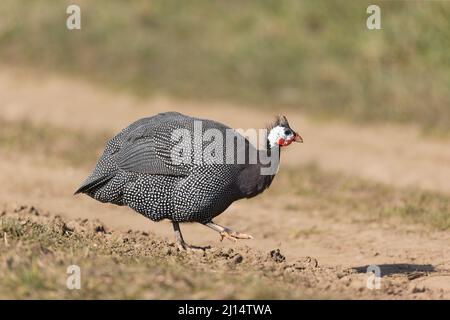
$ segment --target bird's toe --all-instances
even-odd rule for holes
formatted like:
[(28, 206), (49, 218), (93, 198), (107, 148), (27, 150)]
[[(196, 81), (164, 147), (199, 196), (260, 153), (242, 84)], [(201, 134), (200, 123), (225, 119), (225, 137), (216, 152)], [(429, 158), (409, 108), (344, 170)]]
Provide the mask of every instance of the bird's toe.
[(179, 251), (190, 252), (203, 252), (212, 248), (209, 246), (198, 246), (190, 245), (184, 242), (185, 243), (178, 243), (178, 247)]
[(233, 231), (224, 231), (220, 233), (221, 238), (221, 242), (225, 238), (235, 242), (240, 239), (252, 239), (254, 238), (250, 235)]

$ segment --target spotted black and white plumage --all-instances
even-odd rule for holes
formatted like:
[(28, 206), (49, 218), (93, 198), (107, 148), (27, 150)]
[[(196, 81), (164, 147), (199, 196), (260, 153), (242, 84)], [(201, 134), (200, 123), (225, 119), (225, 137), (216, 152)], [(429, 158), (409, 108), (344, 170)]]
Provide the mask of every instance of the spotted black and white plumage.
[[(264, 191), (272, 182), (274, 175), (265, 176), (260, 174), (261, 164), (224, 164), (208, 163), (199, 164), (194, 161), (187, 164), (174, 164), (171, 158), (171, 152), (177, 148), (177, 142), (171, 138), (174, 129), (184, 129), (194, 133), (194, 121), (201, 121), (203, 133), (208, 129), (215, 129), (226, 135), (226, 129), (232, 129), (216, 121), (194, 118), (175, 112), (167, 112), (136, 121), (109, 141), (93, 172), (76, 192), (86, 194), (99, 201), (111, 203), (122, 206), (126, 205), (154, 221), (168, 219), (174, 222), (193, 222), (206, 223), (227, 209), (232, 202), (244, 198), (250, 198)], [(244, 148), (235, 147), (235, 155), (243, 152), (247, 153), (254, 147), (236, 131), (232, 131), (235, 138), (245, 140)], [(196, 141), (194, 136), (193, 147), (195, 152)], [(191, 156), (194, 158), (199, 155), (194, 152)], [(279, 148), (279, 144), (273, 147)]]

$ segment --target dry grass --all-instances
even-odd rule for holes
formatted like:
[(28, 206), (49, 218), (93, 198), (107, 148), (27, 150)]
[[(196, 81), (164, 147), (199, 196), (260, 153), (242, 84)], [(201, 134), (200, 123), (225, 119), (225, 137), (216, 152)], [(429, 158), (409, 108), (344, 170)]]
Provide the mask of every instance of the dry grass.
[(284, 187), (280, 190), (274, 190), (274, 192), (290, 193), (313, 202), (319, 210), (335, 216), (339, 211), (348, 215), (355, 214), (361, 216), (364, 221), (374, 220), (379, 221), (395, 218), (406, 223), (413, 223), (424, 225), (441, 230), (450, 230), (450, 199), (448, 195), (412, 188), (396, 188), (371, 181), (338, 173), (323, 172), (313, 164), (300, 168), (283, 170), (277, 178), (283, 180)]
[(0, 137), (0, 148), (5, 152), (14, 152), (18, 154), (33, 154), (47, 158), (56, 164), (77, 166), (88, 165), (92, 165), (103, 150), (108, 140), (112, 135), (105, 133), (97, 133), (93, 136), (81, 133), (73, 130), (51, 126), (52, 125), (41, 126), (33, 124), (27, 121), (17, 122), (10, 122), (0, 119), (1, 134)]
[[(0, 271), (2, 275), (0, 279), (0, 298), (41, 298), (126, 299), (146, 298), (161, 299), (180, 299), (242, 298), (259, 299), (282, 298), (301, 298), (306, 296), (293, 285), (287, 285), (291, 276), (286, 264), (279, 264), (263, 253), (227, 250), (212, 250), (203, 254), (179, 252), (172, 244), (166, 242), (151, 234), (132, 232), (125, 233), (105, 231), (100, 222), (76, 221), (65, 222), (58, 217), (49, 217), (34, 208), (20, 207), (10, 212), (4, 212), (0, 219)], [(81, 267), (82, 290), (69, 290), (66, 285), (67, 269), (69, 265), (77, 265)]]

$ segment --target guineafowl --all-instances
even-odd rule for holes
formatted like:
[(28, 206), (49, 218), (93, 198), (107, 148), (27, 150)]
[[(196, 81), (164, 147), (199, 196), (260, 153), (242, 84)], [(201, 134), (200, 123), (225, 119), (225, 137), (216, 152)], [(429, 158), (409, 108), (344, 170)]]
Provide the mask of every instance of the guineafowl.
[[(214, 223), (212, 219), (222, 213), (236, 200), (254, 197), (269, 187), (278, 169), (279, 151), (281, 146), (287, 146), (293, 142), (303, 142), (301, 136), (291, 129), (285, 116), (277, 117), (274, 123), (268, 127), (265, 136), (267, 148), (259, 150), (246, 138), (235, 130), (215, 121), (191, 117), (175, 112), (164, 112), (151, 117), (141, 119), (133, 123), (109, 141), (93, 172), (74, 194), (83, 193), (101, 202), (127, 206), (154, 221), (168, 219), (172, 222), (177, 243), (183, 250), (201, 248), (189, 245), (184, 240), (179, 226), (179, 222), (197, 222), (207, 226), (219, 233), (221, 237), (236, 241), (240, 239), (253, 239), (250, 235), (240, 233)], [(276, 163), (274, 170), (271, 162), (270, 158)]]

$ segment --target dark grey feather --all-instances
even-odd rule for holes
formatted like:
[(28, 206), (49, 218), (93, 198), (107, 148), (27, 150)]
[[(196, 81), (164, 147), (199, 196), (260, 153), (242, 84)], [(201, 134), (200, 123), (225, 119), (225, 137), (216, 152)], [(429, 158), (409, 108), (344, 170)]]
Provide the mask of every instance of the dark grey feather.
[[(172, 162), (171, 153), (179, 142), (172, 139), (173, 130), (184, 129), (193, 134), (195, 121), (201, 121), (203, 131), (210, 129), (219, 130), (226, 138), (226, 130), (233, 130), (218, 122), (190, 117), (174, 112), (168, 112), (139, 120), (133, 123), (109, 141), (92, 174), (77, 191), (85, 193), (99, 201), (128, 206), (153, 220), (169, 219), (181, 222), (191, 221), (206, 222), (223, 212), (233, 202), (239, 199), (254, 196), (263, 191), (271, 182), (274, 176), (260, 176), (260, 164), (237, 164), (195, 163), (194, 158), (199, 155), (192, 153), (190, 163), (178, 164)], [(236, 132), (232, 131), (235, 138), (244, 140), (245, 144), (234, 149), (234, 159), (236, 162), (238, 153), (255, 151), (254, 147), (246, 139)], [(226, 141), (224, 141), (223, 155), (225, 160)]]

